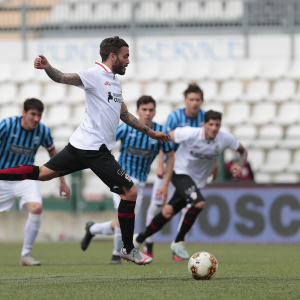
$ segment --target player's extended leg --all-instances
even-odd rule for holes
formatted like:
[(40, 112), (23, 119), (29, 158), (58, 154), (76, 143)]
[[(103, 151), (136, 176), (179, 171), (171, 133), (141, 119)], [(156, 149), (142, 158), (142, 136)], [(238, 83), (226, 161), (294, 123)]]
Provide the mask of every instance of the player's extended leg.
[(47, 181), (57, 177), (61, 174), (60, 173), (52, 170), (44, 166), (24, 165), (21, 165), (14, 167), (0, 170), (0, 180), (17, 181), (28, 180), (32, 180)]
[(186, 206), (186, 200), (182, 198), (181, 194), (176, 190), (172, 198), (169, 202), (169, 203), (165, 205), (160, 213), (156, 215), (147, 227), (144, 232), (140, 233), (137, 237), (136, 235), (134, 242), (138, 243), (137, 244), (137, 245), (144, 242), (146, 238), (147, 238), (152, 235), (158, 231), (175, 215), (184, 207)]
[(91, 221), (87, 222), (86, 225), (85, 230), (86, 228), (86, 233), (81, 242), (81, 248), (84, 252), (87, 249), (93, 237), (97, 234), (111, 235), (115, 232), (115, 227), (118, 226), (119, 228), (119, 222), (115, 220), (111, 220), (103, 223), (95, 223)]

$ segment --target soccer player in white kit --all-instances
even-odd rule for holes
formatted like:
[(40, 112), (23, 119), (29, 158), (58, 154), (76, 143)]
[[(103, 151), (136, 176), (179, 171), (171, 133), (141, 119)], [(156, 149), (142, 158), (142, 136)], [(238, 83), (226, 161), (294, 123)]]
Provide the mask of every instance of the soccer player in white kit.
[[(44, 108), (43, 102), (35, 98), (29, 98), (24, 103), (24, 108), (22, 116), (16, 116), (3, 119), (0, 123), (0, 168), (7, 168), (12, 167), (18, 164), (30, 164), (34, 163), (35, 156), (39, 146), (45, 147), (49, 154), (50, 158), (57, 154), (51, 134), (50, 129), (40, 122)], [(10, 211), (16, 199), (19, 198), (19, 207), (22, 212), (29, 212), (28, 218), (25, 226), (23, 247), (21, 252), (20, 265), (32, 266), (41, 265), (41, 262), (36, 260), (32, 257), (31, 251), (40, 227), (42, 214), (42, 198), (37, 181), (22, 181), (18, 182), (0, 181), (0, 212), (6, 211)], [(64, 177), (60, 177), (60, 194), (68, 201), (70, 191), (65, 182)]]
[[(161, 150), (167, 156), (166, 166), (166, 173), (163, 184), (160, 188), (158, 192), (162, 197), (165, 202), (167, 198), (168, 186), (172, 176), (175, 157), (171, 142), (162, 145), (155, 140), (131, 127), (124, 123), (119, 125), (116, 134), (117, 140), (121, 140), (119, 163), (131, 177), (137, 189), (138, 193), (135, 210), (135, 216), (139, 214), (142, 203), (144, 190), (147, 178), (150, 171), (151, 164)], [(85, 251), (95, 234), (105, 234), (110, 235), (114, 234), (114, 246), (113, 255), (110, 264), (121, 264), (120, 255), (120, 250), (122, 246), (121, 234), (118, 222), (114, 221), (109, 221), (102, 223), (95, 223), (91, 221), (86, 223), (86, 233), (81, 242), (81, 248)], [(142, 95), (137, 102), (137, 114), (140, 121), (156, 131), (161, 131), (166, 132), (166, 128), (153, 121), (156, 110), (156, 101), (150, 96)], [(120, 202), (120, 195), (113, 193), (114, 206), (117, 210)]]
[(116, 143), (115, 133), (120, 120), (163, 144), (169, 142), (168, 133), (155, 131), (139, 121), (132, 114), (128, 112), (127, 107), (123, 101), (121, 86), (116, 74), (124, 75), (129, 62), (129, 46), (124, 40), (117, 37), (103, 39), (100, 45), (100, 55), (103, 63), (96, 62), (93, 68), (75, 73), (64, 73), (52, 67), (44, 55), (39, 55), (34, 62), (35, 68), (44, 70), (51, 79), (56, 82), (76, 86), (84, 90), (86, 103), (85, 119), (71, 136), (68, 145), (43, 166), (22, 165), (12, 168), (0, 170), (0, 180), (9, 180), (18, 181), (26, 179), (45, 181), (81, 170), (89, 168), (109, 187), (111, 191), (120, 195), (121, 199), (118, 209), (118, 217), (120, 225), (123, 243), (120, 256), (124, 259), (139, 265), (144, 265), (152, 262), (152, 258), (141, 253), (133, 244), (133, 238), (135, 218), (134, 209), (137, 196), (137, 191), (131, 179), (111, 153), (111, 149)]
[(185, 215), (183, 222), (176, 238), (171, 245), (171, 249), (175, 254), (183, 259), (189, 259), (189, 255), (184, 246), (184, 238), (187, 232), (189, 231), (205, 204), (205, 199), (202, 195), (200, 190), (206, 186), (207, 179), (212, 172), (220, 155), (224, 149), (229, 148), (240, 153), (239, 164), (232, 169), (233, 177), (240, 177), (242, 174), (242, 170), (247, 158), (247, 151), (237, 140), (233, 135), (224, 131), (220, 130), (222, 114), (211, 110), (205, 113), (205, 120), (202, 128), (194, 128), (190, 127), (176, 128), (174, 131), (170, 132), (171, 140), (176, 143), (181, 143), (177, 151), (172, 180), (176, 190), (171, 199), (164, 207), (161, 213), (157, 214), (143, 233), (134, 236), (134, 241), (135, 247), (139, 247), (139, 244), (145, 241), (145, 239), (161, 229), (161, 228), (190, 201), (191, 206)]

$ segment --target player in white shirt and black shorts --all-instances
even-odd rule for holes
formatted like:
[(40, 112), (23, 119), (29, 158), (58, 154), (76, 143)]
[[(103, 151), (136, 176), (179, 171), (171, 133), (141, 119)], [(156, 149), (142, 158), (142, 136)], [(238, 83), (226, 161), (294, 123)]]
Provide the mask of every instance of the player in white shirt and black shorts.
[(85, 120), (79, 126), (71, 137), (68, 145), (42, 167), (23, 165), (12, 168), (0, 170), (0, 180), (11, 180), (18, 181), (26, 179), (45, 181), (81, 170), (89, 168), (109, 187), (111, 191), (120, 195), (121, 199), (118, 209), (118, 217), (122, 235), (123, 247), (120, 254), (121, 258), (139, 265), (152, 263), (152, 258), (140, 252), (133, 244), (133, 237), (135, 218), (134, 209), (137, 196), (137, 191), (131, 179), (126, 172), (115, 159), (110, 151), (116, 143), (115, 133), (119, 124), (119, 120), (157, 140), (161, 143), (169, 142), (169, 137), (167, 133), (154, 131), (142, 123), (129, 112), (123, 100), (121, 86), (116, 74), (124, 75), (129, 62), (129, 46), (124, 40), (117, 37), (103, 39), (100, 46), (100, 55), (103, 63), (96, 62), (93, 68), (75, 73), (64, 73), (52, 67), (42, 54), (34, 62), (34, 67), (38, 69), (44, 69), (48, 76), (55, 82), (77, 86), (84, 90), (86, 103)]
[(171, 245), (171, 250), (178, 256), (184, 259), (189, 259), (189, 255), (184, 246), (184, 238), (194, 223), (197, 217), (205, 205), (205, 199), (201, 193), (201, 189), (206, 186), (207, 179), (211, 174), (217, 162), (220, 155), (224, 149), (229, 148), (240, 153), (239, 163), (232, 171), (234, 177), (238, 177), (242, 176), (242, 170), (247, 158), (247, 151), (237, 140), (233, 135), (224, 131), (220, 130), (222, 114), (211, 110), (205, 113), (203, 127), (201, 128), (195, 128), (189, 127), (177, 128), (170, 133), (171, 140), (176, 143), (181, 143), (176, 152), (176, 157), (172, 182), (176, 189), (170, 201), (164, 207), (161, 213), (156, 215), (144, 232), (134, 236), (134, 241), (135, 247), (139, 247), (140, 244), (144, 242), (146, 238), (158, 231), (175, 215), (188, 203), (192, 204), (185, 216), (180, 229), (176, 238)]

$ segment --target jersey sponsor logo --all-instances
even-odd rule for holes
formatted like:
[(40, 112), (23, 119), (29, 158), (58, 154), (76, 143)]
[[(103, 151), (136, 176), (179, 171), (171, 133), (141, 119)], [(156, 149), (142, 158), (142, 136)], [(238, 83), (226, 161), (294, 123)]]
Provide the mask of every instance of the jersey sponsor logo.
[(179, 123), (179, 125), (178, 123), (179, 127), (185, 127), (189, 125), (186, 123)]
[(14, 137), (18, 137), (20, 136), (16, 134), (12, 134), (9, 136)]
[(111, 92), (108, 92), (108, 101), (110, 104), (110, 100), (113, 100), (113, 95), (112, 97)]
[(103, 84), (106, 85), (111, 86), (111, 84), (107, 81)]
[(218, 156), (218, 153), (211, 155), (206, 155), (201, 153), (193, 152), (195, 151), (190, 151), (190, 153), (191, 155), (200, 159), (204, 159), (209, 160), (213, 159), (216, 156)]
[(150, 149), (145, 149), (137, 148), (132, 146), (128, 146), (127, 151), (130, 154), (137, 157), (141, 157), (143, 158), (150, 157), (152, 153), (152, 150)]
[(129, 133), (129, 136), (132, 137), (136, 137), (136, 134), (133, 133)]
[(122, 94), (113, 93), (114, 99), (113, 97), (114, 102), (122, 103)]
[(35, 145), (38, 144), (39, 140), (39, 137), (37, 135), (34, 140), (34, 143)]
[(24, 155), (27, 156), (32, 154), (34, 150), (33, 148), (22, 146), (12, 144), (10, 145), (8, 150), (13, 153), (16, 154), (20, 155)]

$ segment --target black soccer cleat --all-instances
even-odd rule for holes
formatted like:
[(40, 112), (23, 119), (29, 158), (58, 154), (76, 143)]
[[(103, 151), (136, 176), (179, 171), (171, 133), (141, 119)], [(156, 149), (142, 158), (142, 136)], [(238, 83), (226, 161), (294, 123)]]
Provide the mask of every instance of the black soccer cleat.
[(84, 252), (87, 249), (90, 243), (90, 242), (94, 236), (94, 235), (91, 234), (89, 230), (92, 225), (94, 225), (94, 222), (90, 221), (86, 223), (86, 228), (85, 226), (86, 232), (86, 233), (81, 242), (81, 248)]
[(122, 264), (120, 256), (114, 255), (113, 255), (111, 259), (110, 264), (114, 265), (121, 264)]

